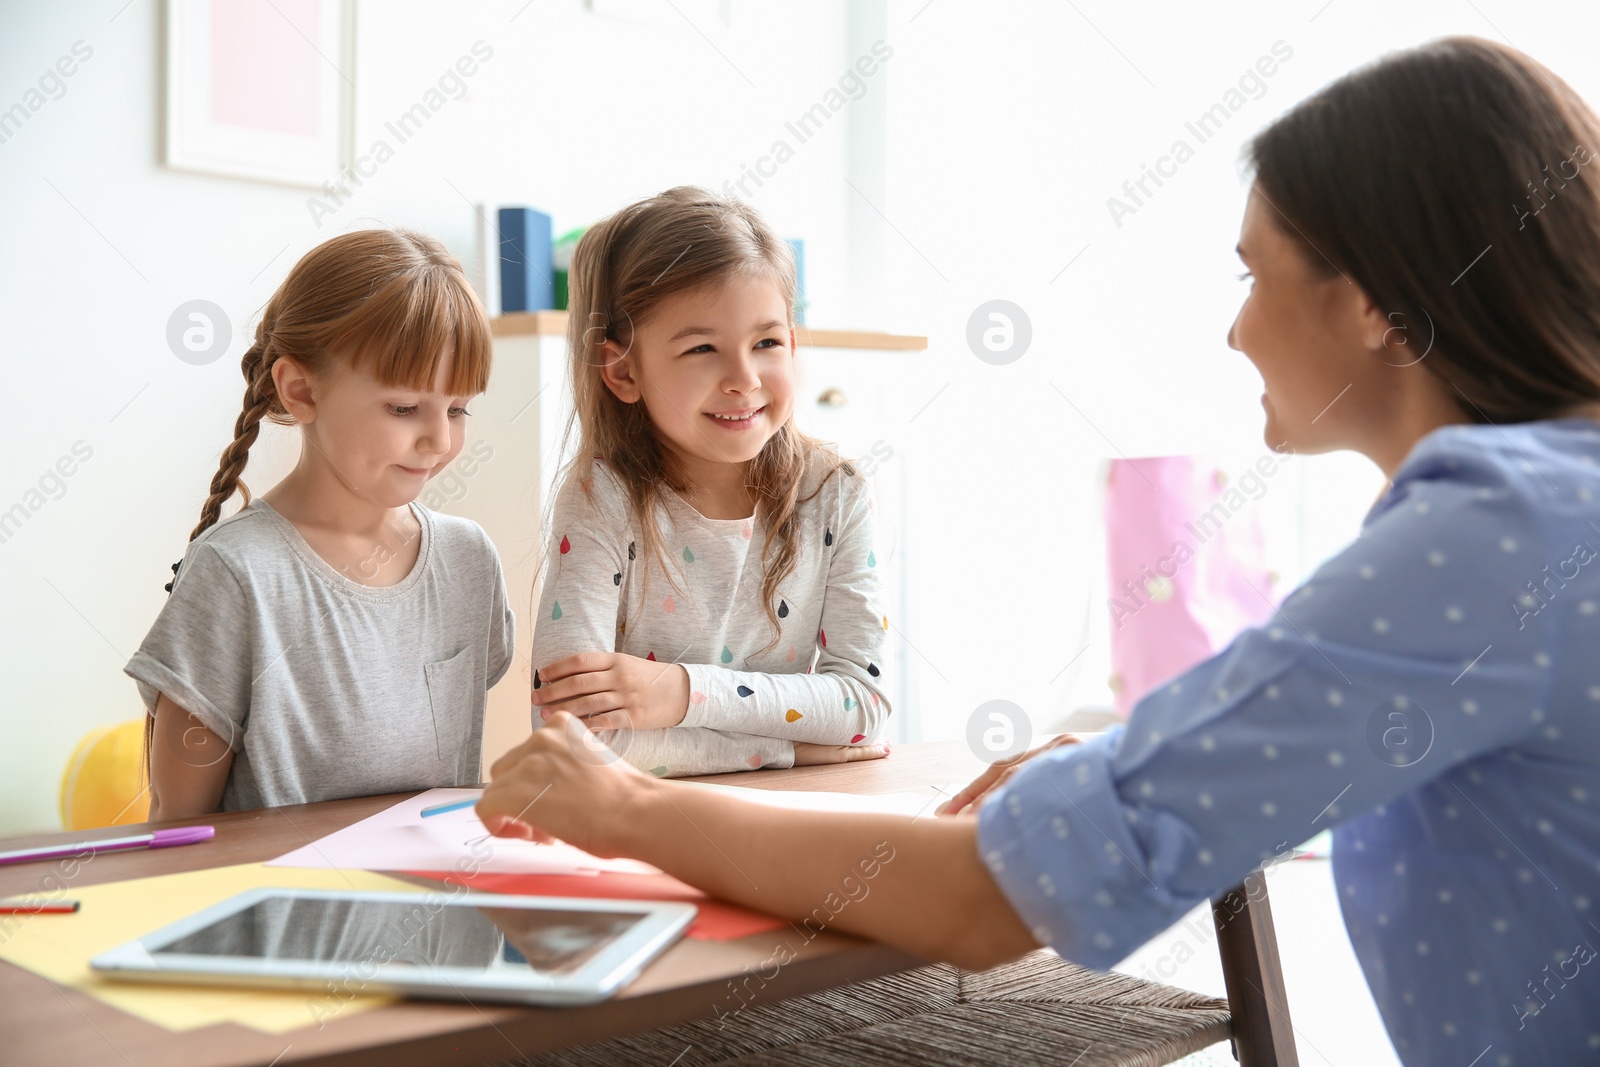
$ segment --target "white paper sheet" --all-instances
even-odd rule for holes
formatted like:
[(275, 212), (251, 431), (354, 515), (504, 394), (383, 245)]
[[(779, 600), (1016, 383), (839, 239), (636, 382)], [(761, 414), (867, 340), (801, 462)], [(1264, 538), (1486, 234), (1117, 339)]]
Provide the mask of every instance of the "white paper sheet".
[(269, 866), (397, 871), (475, 871), (505, 873), (592, 875), (604, 870), (631, 873), (660, 873), (656, 867), (633, 860), (601, 859), (565, 843), (537, 845), (527, 841), (490, 837), (471, 807), (423, 819), (420, 813), (424, 807), (476, 797), (480, 789), (443, 788), (429, 790), (268, 862)]
[[(536, 845), (528, 841), (490, 837), (471, 807), (423, 819), (420, 813), (424, 807), (475, 797), (480, 790), (443, 787), (425, 792), (268, 862), (268, 866), (393, 871), (475, 871), (505, 873), (593, 875), (602, 872), (660, 874), (655, 866), (632, 859), (603, 859), (566, 844)], [(916, 792), (863, 795), (841, 793), (767, 790), (685, 782), (695, 788), (734, 793), (748, 800), (780, 807), (832, 811), (863, 811), (930, 817), (944, 796), (932, 788)]]

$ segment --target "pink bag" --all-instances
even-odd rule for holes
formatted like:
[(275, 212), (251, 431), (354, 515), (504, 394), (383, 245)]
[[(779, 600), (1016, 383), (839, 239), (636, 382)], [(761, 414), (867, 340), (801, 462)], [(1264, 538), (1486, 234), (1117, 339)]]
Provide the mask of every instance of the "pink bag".
[(1242, 629), (1259, 624), (1275, 613), (1276, 595), (1264, 560), (1265, 541), (1259, 516), (1252, 504), (1268, 487), (1253, 467), (1240, 474), (1237, 485), (1217, 464), (1201, 457), (1175, 456), (1111, 461), (1106, 500), (1112, 678), (1116, 712), (1124, 718), (1142, 696), (1226, 646)]

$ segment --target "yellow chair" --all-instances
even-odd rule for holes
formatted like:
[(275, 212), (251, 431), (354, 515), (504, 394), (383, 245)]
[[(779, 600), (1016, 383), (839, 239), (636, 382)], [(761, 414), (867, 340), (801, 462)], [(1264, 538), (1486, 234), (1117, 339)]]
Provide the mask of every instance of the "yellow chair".
[(59, 800), (60, 816), (64, 829), (73, 830), (143, 822), (148, 816), (149, 794), (144, 777), (144, 741), (145, 719), (141, 718), (94, 729), (80, 741), (69, 760), (62, 778)]

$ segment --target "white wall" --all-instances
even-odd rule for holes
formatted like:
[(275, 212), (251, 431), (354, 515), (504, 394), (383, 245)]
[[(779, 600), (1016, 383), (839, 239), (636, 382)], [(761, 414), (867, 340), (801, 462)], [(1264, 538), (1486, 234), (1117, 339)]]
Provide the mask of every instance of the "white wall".
[[(0, 747), (0, 833), (55, 826), (57, 785), (70, 750), (88, 729), (141, 713), (133, 683), (120, 672), (162, 605), (169, 564), (180, 556), (241, 402), (239, 362), (261, 306), (300, 253), (343, 229), (400, 223), (437, 234), (476, 271), (481, 257), (472, 200), (528, 203), (554, 214), (557, 232), (591, 221), (631, 200), (686, 181), (719, 188), (769, 151), (787, 119), (815, 103), (855, 58), (846, 3), (733, 4), (732, 27), (637, 24), (589, 14), (580, 0), (459, 4), (361, 2), (358, 9), (356, 146), (362, 151), (479, 39), (493, 49), (461, 100), (452, 100), (320, 228), (306, 205), (312, 190), (170, 171), (160, 164), (162, 13), (155, 0), (44, 4), (6, 0), (0, 7), (0, 110), (22, 99), (25, 89), (80, 40), (93, 54), (0, 150), (0, 345), (11, 407), (0, 425), (0, 512), (23, 499), (79, 440), (93, 454), (0, 549), (0, 661), (5, 667), (5, 744)], [(813, 323), (846, 327), (860, 321), (851, 264), (846, 154), (854, 108), (871, 107), (881, 86), (869, 79), (865, 95), (837, 114), (761, 187), (745, 186), (781, 233), (807, 239)], [(167, 317), (178, 304), (197, 297), (216, 301), (233, 319), (230, 355), (202, 368), (178, 361), (164, 343)], [(289, 432), (268, 430), (245, 478), (264, 489), (291, 466), (299, 445)]]
[[(908, 637), (942, 673), (920, 675), (922, 728), (927, 736), (961, 736), (968, 716), (983, 701), (1002, 697), (1021, 705), (1040, 730), (1071, 708), (1108, 699), (1107, 617), (1098, 474), (1104, 457), (1213, 452), (1224, 470), (1239, 471), (1261, 453), (1260, 377), (1224, 340), (1245, 291), (1233, 251), (1247, 190), (1238, 166), (1242, 143), (1287, 107), (1381, 53), (1452, 33), (1502, 37), (1550, 66), (1589, 100), (1600, 105), (1600, 74), (1590, 53), (1600, 34), (1600, 7), (1564, 3), (1535, 17), (1507, 1), (1383, 3), (1372, 0), (1251, 0), (1231, 4), (888, 0), (888, 37), (895, 49), (887, 119), (886, 193), (872, 222), (885, 236), (891, 289), (884, 326), (929, 333), (934, 343), (903, 383), (915, 420), (885, 427), (884, 437), (918, 464), (906, 526), (912, 574)], [(1257, 511), (1281, 539), (1286, 584), (1353, 537), (1383, 478), (1360, 456), (1297, 459), (1295, 474), (1276, 477)], [(967, 319), (979, 304), (997, 297), (1017, 303), (1032, 320), (1032, 347), (1010, 366), (977, 360), (965, 341)], [(1202, 144), (1185, 129), (1280, 40), (1293, 52), (1212, 138)], [(1196, 152), (1118, 227), (1106, 203), (1182, 137)], [(1087, 653), (1066, 669), (1080, 648), (1084, 605), (1091, 608)], [(1409, 180), (1398, 160), (1393, 180)]]
[[(1236, 168), (1239, 144), (1291, 103), (1377, 53), (1452, 32), (1500, 35), (1549, 64), (1591, 100), (1600, 101), (1600, 77), (1587, 54), (1600, 14), (1571, 4), (1528, 20), (1505, 0), (1204, 5), (942, 0), (728, 0), (733, 27), (682, 24), (638, 25), (588, 14), (581, 0), (359, 3), (357, 146), (364, 149), (480, 38), (495, 54), (455, 99), (320, 228), (307, 209), (308, 190), (168, 171), (159, 164), (161, 17), (156, 0), (37, 4), (0, 0), (0, 111), (79, 40), (94, 54), (0, 151), (0, 346), (11, 408), (0, 424), (0, 512), (17, 502), (80, 440), (94, 454), (0, 551), (0, 662), (5, 666), (7, 744), (0, 748), (0, 833), (53, 825), (58, 774), (74, 742), (92, 726), (137, 715), (136, 694), (120, 670), (161, 606), (168, 565), (180, 555), (240, 401), (237, 361), (258, 310), (298, 254), (343, 228), (400, 223), (436, 233), (473, 265), (482, 257), (471, 201), (528, 202), (552, 212), (559, 232), (680, 181), (721, 186), (746, 174), (878, 39), (895, 50), (864, 91), (749, 195), (783, 233), (807, 238), (813, 324), (928, 333), (931, 350), (899, 359), (899, 415), (882, 426), (916, 501), (901, 528), (912, 593), (904, 624), (920, 698), (908, 709), (923, 736), (958, 736), (978, 702), (1006, 696), (1046, 727), (1065, 708), (1105, 698), (1106, 628), (1096, 474), (1106, 456), (1216, 451), (1233, 470), (1259, 449), (1259, 379), (1223, 339), (1242, 293), (1232, 252), (1245, 193)], [(1360, 459), (1304, 460), (1302, 480), (1275, 482), (1262, 514), (1291, 528), (1301, 570), (1351, 535), (1378, 482)], [(1281, 38), (1295, 54), (1138, 212), (1114, 224), (1106, 205)], [(202, 296), (228, 309), (236, 331), (231, 355), (203, 368), (180, 363), (164, 345), (165, 320), (177, 304)], [(999, 297), (1021, 304), (1033, 322), (1032, 348), (1010, 367), (980, 363), (965, 344), (967, 318), (980, 302)], [(248, 478), (268, 486), (296, 455), (292, 435), (269, 433)]]

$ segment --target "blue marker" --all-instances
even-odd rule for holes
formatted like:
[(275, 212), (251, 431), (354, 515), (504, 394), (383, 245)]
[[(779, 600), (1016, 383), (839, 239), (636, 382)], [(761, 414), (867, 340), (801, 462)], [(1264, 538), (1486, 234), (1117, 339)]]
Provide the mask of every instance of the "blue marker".
[(425, 807), (421, 812), (421, 817), (425, 818), (450, 812), (473, 806), (480, 800), (481, 796), (457, 801), (444, 803)]

